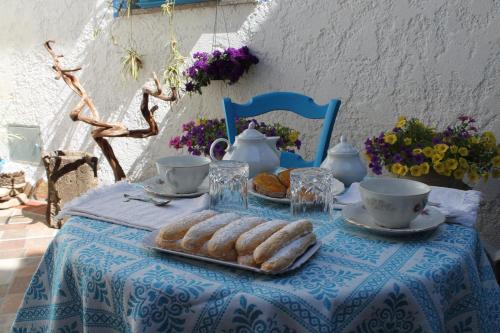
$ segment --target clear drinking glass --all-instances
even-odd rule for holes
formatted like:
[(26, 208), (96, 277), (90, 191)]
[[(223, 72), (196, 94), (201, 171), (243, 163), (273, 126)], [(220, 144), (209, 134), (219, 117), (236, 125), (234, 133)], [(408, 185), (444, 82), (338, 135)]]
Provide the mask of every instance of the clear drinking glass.
[(229, 210), (248, 209), (247, 186), (249, 175), (249, 167), (248, 163), (228, 160), (222, 160), (211, 162), (209, 170), (209, 185), (210, 209), (223, 210), (231, 209)]
[(333, 213), (333, 185), (334, 178), (331, 170), (320, 168), (302, 168), (293, 170), (290, 174), (290, 179), (291, 183), (290, 187), (291, 195), (290, 199), (291, 203), (291, 216), (309, 216), (317, 214), (323, 215), (327, 214), (331, 216)]

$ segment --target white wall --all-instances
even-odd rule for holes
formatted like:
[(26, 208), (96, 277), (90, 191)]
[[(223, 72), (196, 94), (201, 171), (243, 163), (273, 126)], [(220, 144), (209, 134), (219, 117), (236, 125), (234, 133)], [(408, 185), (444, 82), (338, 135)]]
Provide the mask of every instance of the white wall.
[[(180, 124), (196, 117), (224, 117), (219, 103), (224, 95), (241, 102), (256, 94), (272, 90), (285, 90), (302, 92), (311, 96), (319, 103), (325, 103), (331, 98), (339, 97), (343, 103), (334, 131), (332, 143), (343, 133), (360, 148), (365, 138), (391, 126), (398, 115), (416, 116), (443, 127), (451, 123), (458, 115), (467, 114), (477, 117), (481, 130), (493, 130), (500, 139), (500, 2), (491, 0), (364, 0), (354, 1), (311, 0), (301, 1), (273, 0), (260, 5), (249, 4), (223, 7), (233, 45), (240, 43), (248, 44), (262, 61), (237, 84), (230, 87), (217, 82), (203, 90), (203, 95), (184, 96), (176, 105), (161, 104), (156, 117), (161, 127), (161, 135), (145, 140), (113, 138), (112, 144), (124, 168), (132, 179), (143, 178), (154, 173), (153, 160), (159, 156), (175, 153), (167, 147), (169, 138), (180, 133)], [(56, 39), (56, 50), (65, 55), (64, 62), (68, 67), (83, 65), (80, 77), (104, 119), (123, 122), (132, 128), (146, 126), (139, 113), (140, 87), (152, 70), (161, 71), (167, 57), (168, 27), (166, 18), (159, 13), (133, 16), (132, 25), (138, 48), (144, 56), (145, 67), (138, 81), (124, 79), (121, 74), (121, 51), (109, 41), (110, 26), (125, 44), (131, 21), (123, 19), (113, 20), (109, 14), (102, 23), (104, 31), (96, 40), (91, 36), (96, 23), (107, 7), (105, 0), (3, 0), (0, 16), (0, 131), (8, 123), (41, 125), (45, 150), (52, 150), (61, 148), (87, 150), (101, 156), (89, 134), (89, 125), (71, 122), (67, 113), (79, 100), (63, 82), (54, 80), (50, 59), (41, 44), (48, 39)], [(210, 50), (215, 10), (212, 6), (194, 9), (177, 9), (176, 17), (178, 39), (184, 55), (199, 50)], [(300, 130), (306, 143), (302, 153), (310, 157), (319, 124), (277, 114), (267, 119), (284, 122)], [(101, 161), (101, 179), (112, 182), (112, 172), (105, 161)], [(1, 132), (0, 156), (7, 156), (5, 134)], [(219, 32), (224, 32), (223, 23), (220, 19)]]

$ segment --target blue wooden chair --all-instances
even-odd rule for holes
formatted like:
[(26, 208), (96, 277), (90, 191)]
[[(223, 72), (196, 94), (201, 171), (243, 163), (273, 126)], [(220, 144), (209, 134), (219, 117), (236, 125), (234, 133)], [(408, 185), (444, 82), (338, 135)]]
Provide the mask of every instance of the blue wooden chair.
[(252, 117), (257, 116), (272, 111), (280, 110), (289, 111), (309, 119), (324, 119), (319, 141), (317, 147), (315, 158), (313, 161), (306, 161), (300, 156), (296, 154), (288, 152), (281, 152), (280, 166), (286, 168), (319, 167), (321, 163), (326, 157), (330, 139), (335, 121), (341, 102), (340, 100), (334, 99), (325, 105), (317, 105), (312, 98), (297, 93), (289, 92), (272, 92), (259, 95), (254, 97), (244, 104), (233, 103), (229, 97), (223, 99), (223, 108), (225, 113), (227, 132), (230, 143), (234, 144), (236, 133), (236, 119)]

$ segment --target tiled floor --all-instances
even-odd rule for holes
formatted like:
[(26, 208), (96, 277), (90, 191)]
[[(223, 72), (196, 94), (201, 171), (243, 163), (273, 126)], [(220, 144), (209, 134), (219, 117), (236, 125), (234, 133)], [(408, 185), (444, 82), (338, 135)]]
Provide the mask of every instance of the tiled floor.
[(33, 274), (37, 268), (41, 258), (49, 244), (57, 232), (56, 229), (49, 228), (43, 220), (43, 207), (32, 209), (24, 207), (19, 207), (6, 210), (0, 210), (0, 332), (9, 332), (11, 324), (14, 319), (16, 311), (20, 304)]

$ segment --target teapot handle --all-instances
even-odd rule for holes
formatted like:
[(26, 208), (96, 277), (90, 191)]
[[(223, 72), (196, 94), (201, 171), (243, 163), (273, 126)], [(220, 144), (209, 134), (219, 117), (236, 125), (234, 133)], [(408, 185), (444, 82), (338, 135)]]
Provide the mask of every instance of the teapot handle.
[(227, 139), (223, 138), (217, 138), (219, 139), (214, 140), (210, 147), (210, 156), (213, 161), (216, 161), (217, 159), (214, 154), (214, 149), (217, 144), (221, 142), (226, 142), (229, 148), (231, 146), (230, 142)]

